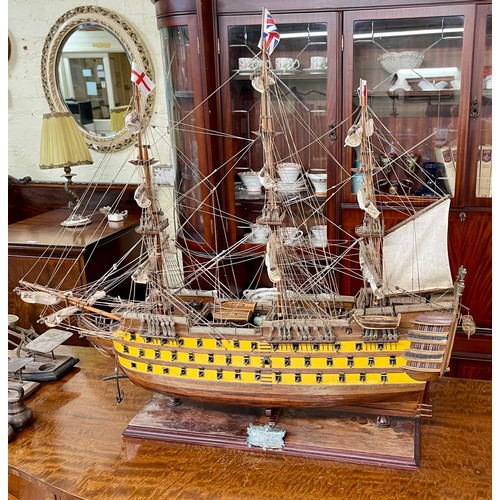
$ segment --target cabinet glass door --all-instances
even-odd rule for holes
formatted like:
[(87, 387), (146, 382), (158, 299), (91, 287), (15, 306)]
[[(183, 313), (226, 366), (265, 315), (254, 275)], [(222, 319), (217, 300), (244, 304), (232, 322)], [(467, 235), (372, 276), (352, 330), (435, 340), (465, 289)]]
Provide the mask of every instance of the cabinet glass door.
[[(357, 91), (361, 78), (368, 81), (369, 106), (396, 139), (390, 139), (383, 131), (378, 134), (376, 144), (379, 167), (375, 187), (380, 196), (406, 194), (418, 197), (431, 197), (446, 194), (456, 197), (458, 156), (461, 141), (459, 118), (463, 87), (462, 74), (463, 67), (465, 14), (457, 10), (455, 15), (441, 15), (442, 9), (428, 8), (423, 18), (421, 10), (364, 12), (347, 14), (345, 24), (346, 42), (345, 63), (353, 66), (348, 76), (351, 102), (357, 103)], [(354, 175), (357, 166), (355, 150), (351, 163)], [(350, 190), (354, 195), (357, 185), (352, 181)], [(416, 162), (423, 168), (415, 169), (412, 162)]]
[(484, 56), (479, 60), (479, 64), (473, 70), (473, 76), (477, 80), (474, 84), (473, 96), (480, 96), (479, 98), (473, 97), (471, 108), (470, 118), (473, 123), (473, 128), (478, 127), (477, 166), (477, 172), (475, 181), (475, 195), (477, 198), (488, 199), (492, 196), (492, 116), (492, 15), (481, 15), (481, 9), (478, 18), (479, 28), (478, 32), (484, 35)]
[[(309, 182), (308, 174), (330, 177), (333, 164), (329, 150), (333, 147), (328, 133), (334, 107), (333, 101), (327, 99), (330, 75), (336, 73), (336, 57), (328, 53), (335, 34), (332, 14), (325, 15), (320, 22), (317, 15), (308, 14), (303, 16), (273, 15), (281, 38), (269, 61), (270, 75), (274, 82), (271, 91), (275, 135), (274, 142), (275, 164), (291, 163), (300, 164), (303, 175), (296, 182), (278, 181), (278, 192), (285, 197), (302, 196), (305, 191), (301, 183)], [(259, 40), (261, 36), (261, 16), (254, 17), (223, 19), (220, 29), (222, 51), (221, 64), (223, 80), (231, 78), (230, 83), (223, 89), (224, 117), (224, 130), (232, 136), (225, 149), (229, 162), (227, 178), (229, 209), (243, 221), (232, 229), (234, 239), (240, 239), (250, 229), (245, 222), (255, 220), (261, 211), (265, 194), (259, 182), (250, 188), (247, 179), (256, 176), (263, 167), (263, 149), (258, 133), (260, 126), (261, 111), (260, 107), (261, 95), (254, 85), (260, 62)], [(313, 213), (313, 207), (311, 213), (300, 214), (311, 225), (324, 223), (323, 217)], [(284, 225), (291, 224), (290, 220), (285, 220)], [(296, 140), (290, 144), (291, 135)]]
[(200, 124), (204, 123), (203, 108), (200, 104), (202, 95), (197, 51), (196, 24), (192, 18), (183, 23), (161, 29), (166, 71), (166, 89), (170, 118), (170, 130), (172, 141), (176, 191), (178, 195), (176, 202), (179, 219), (180, 234), (193, 241), (210, 242), (212, 237), (211, 209), (203, 210), (203, 204), (208, 202), (208, 186), (203, 182), (207, 175), (207, 157), (205, 139), (199, 132)]

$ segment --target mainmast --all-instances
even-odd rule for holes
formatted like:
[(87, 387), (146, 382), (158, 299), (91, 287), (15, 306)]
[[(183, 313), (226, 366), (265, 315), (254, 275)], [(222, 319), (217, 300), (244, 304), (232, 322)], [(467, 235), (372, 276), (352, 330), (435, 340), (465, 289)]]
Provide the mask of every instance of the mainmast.
[(260, 134), (263, 146), (264, 168), (265, 176), (271, 180), (266, 190), (266, 201), (263, 209), (262, 216), (257, 219), (256, 223), (268, 225), (271, 231), (267, 250), (270, 263), (268, 270), (271, 279), (275, 284), (277, 292), (277, 310), (278, 318), (283, 317), (283, 304), (281, 276), (280, 270), (276, 268), (276, 249), (274, 246), (277, 240), (276, 235), (281, 227), (284, 216), (282, 212), (280, 203), (277, 199), (275, 190), (276, 180), (276, 168), (274, 158), (274, 130), (270, 99), (270, 80), (268, 70), (268, 53), (265, 36), (266, 28), (266, 9), (263, 9), (262, 20), (262, 67), (261, 72), (262, 86), (263, 90), (261, 100), (261, 117)]

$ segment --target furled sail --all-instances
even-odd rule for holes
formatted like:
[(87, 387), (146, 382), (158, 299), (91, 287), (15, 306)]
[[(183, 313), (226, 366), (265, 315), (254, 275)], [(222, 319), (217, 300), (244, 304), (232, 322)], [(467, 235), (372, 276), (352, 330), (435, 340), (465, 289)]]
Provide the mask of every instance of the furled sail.
[(450, 204), (450, 198), (444, 198), (393, 228), (387, 231), (383, 243), (383, 269), (385, 292), (386, 296), (399, 293), (450, 289), (453, 285), (448, 257), (447, 237), (448, 227), (448, 215)]
[(69, 306), (62, 309), (43, 318), (42, 319), (43, 323), (50, 327), (55, 327), (59, 325), (66, 319), (70, 316), (76, 314), (80, 309), (76, 306)]
[(376, 261), (373, 257), (373, 255), (370, 255), (369, 247), (361, 241), (359, 243), (359, 255), (360, 267), (362, 271), (363, 277), (369, 284), (375, 297), (380, 299), (384, 296), (381, 290), (381, 280), (379, 274), (376, 269)]
[(277, 259), (275, 248), (273, 242), (276, 237), (272, 234), (267, 245), (266, 250), (265, 264), (267, 269), (268, 277), (272, 283), (278, 283), (282, 278), (278, 264)]
[(49, 305), (54, 305), (59, 303), (62, 299), (59, 297), (54, 295), (47, 292), (37, 291), (20, 291), (19, 293), (22, 300), (27, 303)]

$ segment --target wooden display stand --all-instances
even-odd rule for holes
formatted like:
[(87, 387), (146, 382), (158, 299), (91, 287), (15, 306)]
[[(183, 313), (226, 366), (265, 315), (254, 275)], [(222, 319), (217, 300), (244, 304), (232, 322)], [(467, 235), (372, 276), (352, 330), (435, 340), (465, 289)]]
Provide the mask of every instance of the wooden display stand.
[(266, 449), (247, 446), (247, 427), (269, 424), (269, 419), (263, 410), (239, 407), (225, 407), (193, 402), (183, 402), (178, 406), (169, 406), (171, 398), (156, 394), (131, 421), (123, 433), (125, 437), (143, 438), (261, 452), (334, 460), (404, 469), (415, 469), (419, 467), (420, 431), (420, 418), (390, 417), (390, 427), (377, 426), (377, 415), (336, 411), (321, 409), (284, 410), (279, 413), (275, 426), (286, 431), (283, 449)]

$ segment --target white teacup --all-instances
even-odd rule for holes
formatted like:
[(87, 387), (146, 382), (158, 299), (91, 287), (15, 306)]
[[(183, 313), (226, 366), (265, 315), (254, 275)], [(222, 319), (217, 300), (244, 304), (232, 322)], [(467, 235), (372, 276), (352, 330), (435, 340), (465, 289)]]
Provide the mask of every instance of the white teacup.
[(258, 68), (262, 65), (262, 61), (258, 59), (246, 57), (243, 57), (238, 59), (238, 69), (241, 71), (253, 71), (253, 70)]
[(296, 163), (287, 162), (283, 163), (277, 164), (277, 171), (280, 178), (283, 182), (288, 183), (294, 183), (298, 178), (301, 172), (301, 165)]
[(257, 224), (251, 224), (250, 226), (252, 238), (254, 240), (262, 241), (267, 239), (269, 235), (270, 231), (268, 226), (264, 226)]
[(327, 191), (327, 174), (322, 174), (324, 173), (319, 174), (309, 173), (308, 176), (312, 183), (315, 189), (315, 193), (318, 195), (325, 195)]
[(311, 232), (315, 240), (317, 240), (323, 243), (327, 242), (327, 229), (326, 225), (317, 225), (310, 228)]
[(280, 232), (283, 238), (284, 243), (287, 244), (293, 244), (297, 242), (303, 235), (302, 231), (295, 227), (284, 227), (282, 228), (281, 228)]
[(275, 61), (275, 68), (278, 70), (286, 71), (298, 69), (300, 67), (300, 63), (297, 59), (281, 57), (282, 58), (276, 58)]
[(321, 56), (312, 56), (310, 59), (310, 68), (312, 69), (323, 70), (327, 68), (327, 57)]
[(243, 172), (239, 172), (238, 174), (245, 186), (247, 192), (257, 193), (261, 191), (262, 185), (259, 177), (257, 172), (251, 171), (245, 171)]

